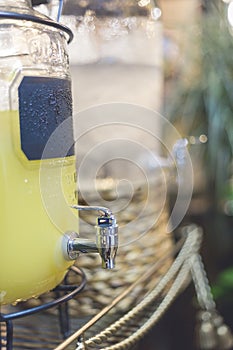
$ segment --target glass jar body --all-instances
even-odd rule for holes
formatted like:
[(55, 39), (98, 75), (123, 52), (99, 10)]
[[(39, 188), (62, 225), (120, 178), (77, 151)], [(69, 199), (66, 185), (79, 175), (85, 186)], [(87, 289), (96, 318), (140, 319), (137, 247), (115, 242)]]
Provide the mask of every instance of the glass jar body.
[[(0, 195), (1, 201), (0, 224), (0, 265), (5, 267), (0, 271), (0, 304), (14, 303), (38, 295), (55, 287), (63, 278), (70, 264), (63, 258), (61, 243), (63, 233), (70, 228), (77, 230), (77, 220), (67, 209), (69, 205), (76, 203), (75, 160), (73, 145), (72, 110), (71, 87), (65, 35), (56, 29), (42, 24), (19, 20), (12, 18), (0, 18), (0, 41), (1, 45), (0, 82), (0, 144)], [(61, 141), (51, 140), (56, 133), (66, 139), (67, 146)]]

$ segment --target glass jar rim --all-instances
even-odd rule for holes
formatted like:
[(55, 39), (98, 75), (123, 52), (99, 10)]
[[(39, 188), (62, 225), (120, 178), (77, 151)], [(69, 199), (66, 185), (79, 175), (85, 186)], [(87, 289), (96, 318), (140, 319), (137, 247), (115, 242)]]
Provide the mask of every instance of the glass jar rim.
[(30, 21), (32, 22), (41, 24), (56, 28), (66, 33), (68, 36), (67, 42), (69, 43), (71, 42), (73, 38), (73, 34), (71, 30), (66, 26), (58, 22), (52, 20), (46, 16), (42, 16), (42, 15), (35, 11), (33, 11), (33, 12), (39, 15), (36, 15), (28, 13), (20, 13), (8, 11), (1, 11), (0, 9), (0, 19), (2, 18), (6, 19), (23, 20)]

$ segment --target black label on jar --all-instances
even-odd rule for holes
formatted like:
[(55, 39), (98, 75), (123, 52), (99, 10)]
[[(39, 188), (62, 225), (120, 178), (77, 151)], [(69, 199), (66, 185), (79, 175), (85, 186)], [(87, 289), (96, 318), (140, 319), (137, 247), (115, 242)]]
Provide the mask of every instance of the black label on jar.
[(70, 156), (74, 154), (74, 148), (72, 114), (72, 107), (71, 84), (70, 80), (45, 77), (32, 77), (28, 76), (23, 78), (18, 90), (19, 100), (20, 133), (21, 143), (21, 149), (29, 160), (38, 160), (42, 158), (44, 149), (53, 132), (61, 125), (65, 125), (65, 130), (63, 130), (62, 137), (51, 147), (49, 152), (46, 152), (46, 158), (58, 158), (66, 156)]

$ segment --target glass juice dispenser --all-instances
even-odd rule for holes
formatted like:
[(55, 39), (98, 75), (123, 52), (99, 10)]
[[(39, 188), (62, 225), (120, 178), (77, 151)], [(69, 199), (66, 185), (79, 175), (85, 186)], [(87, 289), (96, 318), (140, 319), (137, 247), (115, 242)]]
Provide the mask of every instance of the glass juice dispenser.
[[(0, 0), (0, 97), (1, 101), (0, 106), (0, 196), (1, 200), (0, 221), (0, 305), (11, 303), (37, 296), (53, 288), (60, 283), (68, 269), (80, 253), (97, 252), (101, 255), (103, 268), (113, 269), (117, 246), (117, 224), (109, 208), (77, 206), (76, 170), (73, 131), (71, 85), (66, 44), (72, 39), (72, 32), (66, 27), (37, 12), (32, 8), (30, 0), (8, 1)], [(79, 238), (78, 229), (77, 210), (89, 210), (100, 211), (96, 223), (96, 241)]]
[[(61, 249), (59, 249), (64, 232), (70, 229), (77, 231), (77, 216), (70, 210), (69, 206), (76, 203), (76, 181), (73, 139), (71, 87), (66, 46), (72, 35), (69, 29), (34, 11), (29, 0), (0, 0), (0, 132), (0, 196), (1, 200), (0, 221), (0, 304), (14, 303), (40, 294), (53, 288), (62, 280), (67, 268), (71, 265), (71, 261), (66, 260)], [(59, 139), (54, 136), (52, 144), (48, 142), (56, 129), (62, 130)]]
[[(71, 86), (66, 46), (72, 37), (71, 31), (66, 27), (33, 10), (30, 0), (8, 1), (0, 0), (0, 100), (0, 196), (1, 200), (0, 221), (0, 305), (16, 302), (40, 295), (58, 285), (80, 252), (98, 252), (102, 259), (102, 267), (110, 269), (114, 267), (118, 238), (116, 220), (109, 209), (100, 207), (82, 207), (77, 205), (76, 170), (73, 133)], [(79, 238), (77, 210), (90, 210), (99, 211), (96, 226), (96, 241)]]

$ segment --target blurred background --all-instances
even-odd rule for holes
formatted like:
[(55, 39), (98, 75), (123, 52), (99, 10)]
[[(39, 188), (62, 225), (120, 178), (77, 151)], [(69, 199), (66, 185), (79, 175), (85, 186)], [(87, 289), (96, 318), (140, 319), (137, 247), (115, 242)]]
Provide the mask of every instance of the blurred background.
[[(185, 220), (197, 223), (204, 228), (204, 239), (202, 251), (203, 257), (217, 306), (232, 330), (233, 326), (233, 240), (232, 193), (233, 185), (232, 178), (233, 122), (233, 97), (232, 90), (233, 86), (232, 65), (232, 15), (233, 1), (164, 1), (158, 2), (162, 12), (164, 34), (164, 114), (177, 128), (182, 135), (189, 138), (191, 145), (189, 150), (192, 158), (194, 171), (194, 189), (192, 201)], [(168, 349), (194, 349), (198, 348), (195, 342), (195, 300), (192, 296), (191, 287), (183, 297), (179, 298), (166, 317), (168, 326), (172, 334)], [(189, 329), (186, 323), (189, 318), (191, 325)]]
[[(204, 229), (204, 236), (202, 254), (217, 307), (228, 325), (233, 329), (233, 59), (233, 0), (159, 0), (153, 2), (149, 0), (131, 1), (92, 1), (84, 0), (76, 1), (66, 0), (64, 4), (61, 20), (74, 31), (74, 39), (70, 46), (70, 60), (73, 83), (74, 111), (78, 112), (95, 105), (112, 102), (125, 102), (139, 105), (159, 112), (174, 125), (182, 137), (187, 138), (194, 171), (194, 190), (190, 206), (183, 223), (195, 222)], [(197, 307), (192, 284), (177, 300), (161, 321), (140, 344), (137, 349), (158, 350), (198, 349), (195, 338), (196, 317)], [(60, 2), (53, 1), (48, 5), (41, 5), (39, 9), (54, 18)], [(156, 125), (164, 140), (169, 140), (170, 134)], [(87, 149), (84, 144), (83, 152), (79, 149), (80, 160)], [(174, 200), (171, 192), (169, 199), (171, 206)], [(108, 172), (105, 167), (105, 177)]]

